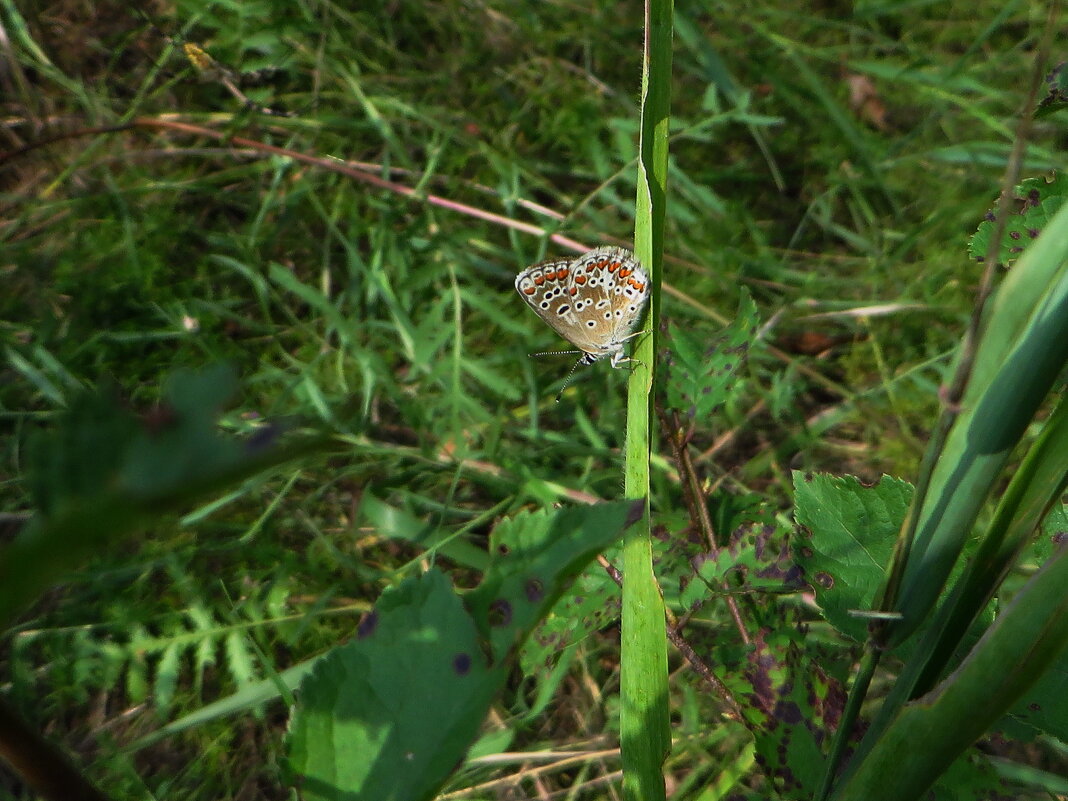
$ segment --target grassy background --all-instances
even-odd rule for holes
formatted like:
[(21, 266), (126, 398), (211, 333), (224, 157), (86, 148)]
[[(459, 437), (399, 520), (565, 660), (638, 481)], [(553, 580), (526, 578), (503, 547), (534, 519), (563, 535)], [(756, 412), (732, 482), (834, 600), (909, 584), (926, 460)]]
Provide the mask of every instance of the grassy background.
[[(1, 102), (5, 152), (60, 134), (71, 135), (0, 161), (0, 340), (0, 509), (13, 527), (30, 505), (22, 478), (26, 434), (58, 412), (78, 387), (110, 378), (140, 411), (157, 402), (163, 378), (176, 368), (229, 360), (243, 376), (243, 393), (223, 423), (239, 432), (258, 419), (293, 415), (322, 423), (362, 446), (360, 460), (338, 458), (277, 472), (87, 565), (0, 640), (0, 685), (28, 718), (72, 749), (116, 797), (283, 798), (279, 761), (285, 713), (281, 706), (200, 727), (130, 755), (117, 748), (160, 724), (321, 651), (345, 636), (381, 590), (418, 564), (423, 548), (401, 540), (452, 534), (478, 543), (495, 519), (526, 504), (619, 494), (624, 377), (601, 364), (585, 370), (558, 405), (552, 401), (570, 361), (525, 355), (562, 345), (513, 295), (512, 278), (525, 264), (568, 252), (540, 237), (310, 166), (190, 135), (142, 128), (104, 135), (88, 130), (138, 117), (182, 120), (307, 154), (366, 163), (381, 177), (586, 243), (628, 242), (633, 219), (641, 13), (634, 3), (266, 3), (152, 2), (150, 23), (122, 3), (0, 4), (10, 39)], [(912, 478), (936, 405), (936, 389), (969, 310), (979, 271), (963, 247), (996, 194), (1045, 12), (1028, 4), (747, 4), (678, 2), (665, 313), (676, 324), (714, 334), (745, 286), (762, 308), (771, 349), (755, 355), (730, 405), (694, 432), (710, 482), (785, 507), (791, 468)], [(616, 632), (583, 643), (545, 716), (517, 731), (512, 750), (612, 747), (618, 673)], [(679, 734), (691, 735), (669, 764), (679, 777), (724, 769), (743, 740), (702, 726), (717, 713), (683, 671), (674, 677)], [(1038, 122), (1023, 174), (1031, 177), (1062, 163), (1063, 126), (1055, 116)], [(544, 788), (591, 785), (584, 798), (610, 797), (595, 781), (613, 765), (593, 761), (541, 777)], [(667, 450), (652, 472), (654, 510), (681, 506)], [(528, 679), (490, 724), (504, 728), (539, 689)], [(195, 41), (223, 66), (198, 73), (180, 50)], [(222, 81), (231, 70), (243, 93), (288, 117), (244, 108)], [(461, 786), (518, 769), (469, 776)], [(17, 792), (3, 773), (0, 791)]]

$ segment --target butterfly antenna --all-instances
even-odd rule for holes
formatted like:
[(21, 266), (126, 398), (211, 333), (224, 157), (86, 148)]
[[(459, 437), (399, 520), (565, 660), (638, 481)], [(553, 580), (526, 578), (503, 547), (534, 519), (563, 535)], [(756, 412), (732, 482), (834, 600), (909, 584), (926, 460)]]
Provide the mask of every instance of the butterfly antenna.
[(554, 351), (549, 351), (530, 353), (529, 352), (528, 357), (536, 357), (558, 355), (571, 355), (584, 353), (580, 350), (556, 350)]
[(562, 394), (571, 383), (574, 375), (579, 365), (583, 364), (584, 360), (585, 359), (581, 358), (575, 362), (575, 363), (566, 375), (562, 386), (556, 397), (555, 402), (557, 403), (561, 402)]

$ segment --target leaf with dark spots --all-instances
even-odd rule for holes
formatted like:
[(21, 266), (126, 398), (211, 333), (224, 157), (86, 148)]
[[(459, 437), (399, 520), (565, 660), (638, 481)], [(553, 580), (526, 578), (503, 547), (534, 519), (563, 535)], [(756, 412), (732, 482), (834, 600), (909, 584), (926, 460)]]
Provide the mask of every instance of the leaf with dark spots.
[(725, 546), (713, 554), (706, 553), (693, 560), (695, 580), (688, 581), (679, 598), (683, 609), (694, 610), (710, 599), (725, 593), (789, 592), (799, 590), (803, 585), (798, 580), (800, 573), (787, 545), (785, 532), (767, 524), (754, 523), (741, 526), (732, 532)]
[(857, 610), (871, 610), (883, 583), (896, 538), (912, 495), (912, 487), (906, 482), (886, 476), (871, 487), (864, 487), (856, 478), (823, 475), (811, 476), (794, 472), (796, 520), (810, 533), (797, 548), (797, 561), (812, 587), (823, 616), (838, 630), (861, 643), (867, 638), (867, 621), (854, 615)]
[(357, 627), (357, 639), (364, 639), (372, 635), (377, 625), (378, 617), (377, 612), (373, 610), (362, 617)]
[[(1068, 175), (1058, 174), (1051, 181), (1041, 177), (1027, 179), (1014, 189), (1013, 205), (1006, 215), (1004, 239), (998, 244), (998, 263), (1008, 267), (1025, 248), (1011, 244), (1025, 239), (1035, 240), (1048, 222), (1060, 208), (1068, 194)], [(988, 212), (970, 240), (968, 249), (970, 256), (978, 261), (984, 261), (997, 224), (994, 212)]]

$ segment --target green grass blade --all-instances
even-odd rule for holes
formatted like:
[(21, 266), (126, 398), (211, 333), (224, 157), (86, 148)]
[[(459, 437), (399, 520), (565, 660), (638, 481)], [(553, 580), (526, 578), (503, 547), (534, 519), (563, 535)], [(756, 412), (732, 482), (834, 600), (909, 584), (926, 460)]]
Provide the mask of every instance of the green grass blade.
[[(1021, 591), (964, 662), (942, 685), (903, 709), (853, 775), (831, 796), (836, 801), (878, 801), (922, 797), (924, 792), (974, 740), (987, 730), (1068, 646), (1068, 595), (1063, 591), (1068, 578), (1068, 550), (1062, 547)], [(908, 754), (907, 769), (902, 769), (902, 757)]]
[(902, 578), (897, 609), (903, 614), (902, 624), (894, 628), (892, 638), (898, 643), (912, 633), (935, 602), (993, 484), (1068, 359), (1068, 206), (1061, 208), (1045, 230), (1012, 268), (985, 315), (973, 371), (955, 424), (938, 459), (920, 516), (916, 538)]
[(1062, 397), (1058, 408), (1046, 423), (1042, 434), (1014, 476), (1001, 501), (990, 528), (973, 557), (971, 564), (955, 590), (940, 609), (937, 618), (926, 631), (917, 649), (901, 673), (855, 754), (858, 764), (907, 700), (929, 691), (937, 680), (948, 671), (954, 653), (973, 622), (997, 590), (1002, 579), (1064, 491), (1068, 478), (1068, 398)]
[(987, 604), (1023, 549), (1033, 537), (1054, 504), (1059, 502), (1068, 481), (1068, 396), (1062, 396), (1058, 408), (1046, 423), (1041, 436), (1013, 477), (999, 505), (989, 529), (979, 546), (962, 581), (958, 600), (946, 612), (948, 619), (944, 627), (945, 633), (912, 694), (927, 692), (949, 664), (949, 659), (971, 623)]
[(629, 381), (625, 479), (626, 497), (646, 499), (642, 523), (629, 529), (624, 538), (621, 655), (621, 733), (625, 797), (629, 801), (655, 801), (666, 798), (662, 766), (670, 745), (665, 616), (663, 601), (652, 570), (651, 525), (648, 506), (652, 376), (659, 323), (668, 154), (673, 4), (670, 0), (648, 0), (642, 83), (642, 109), (635, 234), (635, 253), (649, 271), (653, 294), (644, 332), (635, 348), (636, 365)]

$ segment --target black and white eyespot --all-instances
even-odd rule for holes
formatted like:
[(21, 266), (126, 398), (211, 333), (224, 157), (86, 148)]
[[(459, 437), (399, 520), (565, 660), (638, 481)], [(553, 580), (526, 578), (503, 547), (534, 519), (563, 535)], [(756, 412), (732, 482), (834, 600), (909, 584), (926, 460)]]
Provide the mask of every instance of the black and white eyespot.
[(597, 324), (595, 320), (588, 320), (586, 323), (587, 327), (592, 329), (592, 328), (596, 327)]

